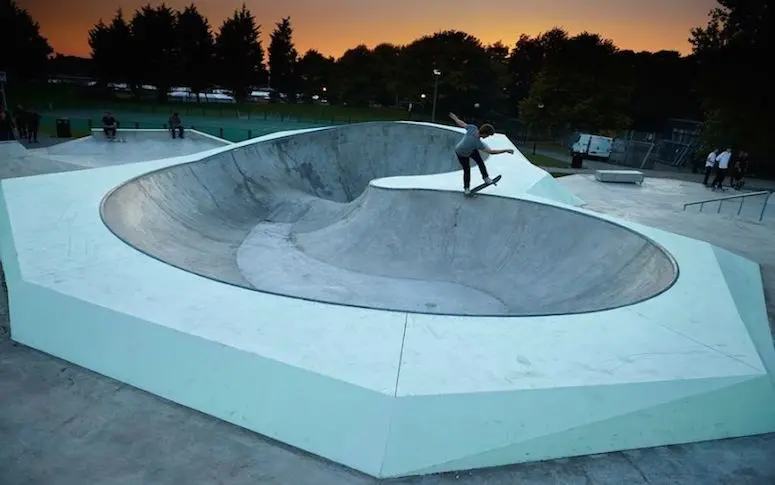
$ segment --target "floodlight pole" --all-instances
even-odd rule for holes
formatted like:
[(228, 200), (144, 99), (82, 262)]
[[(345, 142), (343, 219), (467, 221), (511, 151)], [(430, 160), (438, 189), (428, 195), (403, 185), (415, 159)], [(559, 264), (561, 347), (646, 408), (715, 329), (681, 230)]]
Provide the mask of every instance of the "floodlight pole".
[(433, 99), (432, 118), (432, 122), (435, 122), (436, 118), (436, 111), (438, 92), (438, 86), (439, 78), (441, 74), (441, 71), (437, 69), (433, 69), (433, 74), (435, 79), (434, 84), (434, 94)]

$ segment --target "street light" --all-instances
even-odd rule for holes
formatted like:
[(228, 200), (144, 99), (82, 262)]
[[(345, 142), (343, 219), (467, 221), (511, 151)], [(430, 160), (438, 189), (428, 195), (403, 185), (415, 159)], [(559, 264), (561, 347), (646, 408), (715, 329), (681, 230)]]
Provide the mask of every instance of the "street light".
[(435, 122), (436, 116), (436, 110), (438, 91), (438, 84), (439, 78), (441, 74), (441, 71), (437, 69), (433, 69), (433, 74), (435, 79), (434, 86), (433, 106), (432, 111), (432, 122)]

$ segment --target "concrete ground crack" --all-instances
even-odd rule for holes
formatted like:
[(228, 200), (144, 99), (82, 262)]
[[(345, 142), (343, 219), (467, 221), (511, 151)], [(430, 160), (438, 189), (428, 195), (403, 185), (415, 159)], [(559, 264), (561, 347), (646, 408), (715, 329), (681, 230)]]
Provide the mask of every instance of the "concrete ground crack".
[(621, 453), (622, 455), (629, 464), (639, 473), (645, 484), (649, 484), (651, 483), (645, 474), (640, 468), (631, 458), (627, 453)]

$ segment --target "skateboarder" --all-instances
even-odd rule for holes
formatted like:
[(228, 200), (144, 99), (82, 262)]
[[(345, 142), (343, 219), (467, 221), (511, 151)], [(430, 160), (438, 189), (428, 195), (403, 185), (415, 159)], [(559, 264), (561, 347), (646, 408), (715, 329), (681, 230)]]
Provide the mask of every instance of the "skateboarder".
[(463, 172), (464, 178), (463, 182), (465, 195), (470, 193), (470, 158), (475, 161), (481, 173), (484, 182), (488, 184), (493, 183), (489, 177), (486, 166), (479, 152), (483, 151), (491, 155), (506, 153), (514, 153), (513, 149), (490, 149), (481, 140), (494, 134), (494, 127), (490, 124), (485, 124), (480, 127), (472, 124), (468, 124), (459, 119), (454, 113), (449, 113), (450, 118), (460, 127), (466, 130), (465, 134), (455, 147), (455, 152), (460, 163), (463, 168)]

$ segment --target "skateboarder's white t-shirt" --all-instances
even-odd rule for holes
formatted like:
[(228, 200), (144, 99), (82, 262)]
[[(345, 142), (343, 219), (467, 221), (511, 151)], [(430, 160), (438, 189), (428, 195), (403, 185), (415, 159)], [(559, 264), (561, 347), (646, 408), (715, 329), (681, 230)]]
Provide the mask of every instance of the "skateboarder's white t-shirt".
[(486, 150), (486, 147), (479, 136), (479, 131), (477, 125), (467, 124), (465, 127), (466, 132), (463, 138), (459, 141), (455, 147), (456, 154), (463, 156), (469, 156), (476, 150)]
[(714, 151), (707, 156), (705, 166), (708, 167), (712, 167), (714, 166), (717, 159), (717, 153)]
[(725, 151), (720, 154), (717, 159), (718, 161), (718, 167), (721, 169), (727, 169), (730, 160), (731, 154), (731, 152), (727, 151)]

